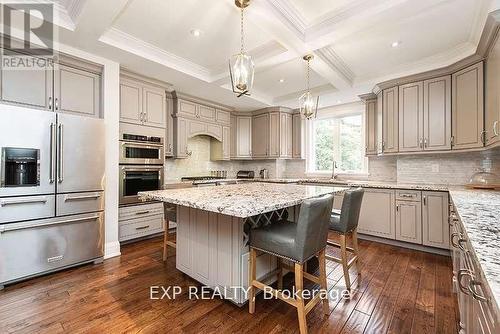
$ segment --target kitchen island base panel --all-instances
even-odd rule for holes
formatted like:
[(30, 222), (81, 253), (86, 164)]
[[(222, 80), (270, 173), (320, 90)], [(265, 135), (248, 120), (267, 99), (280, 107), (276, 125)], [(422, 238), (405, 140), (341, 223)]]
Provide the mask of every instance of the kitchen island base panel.
[[(247, 244), (248, 238), (248, 229), (245, 225), (245, 219), (183, 206), (177, 206), (177, 235), (176, 268), (209, 288), (216, 289), (227, 299), (242, 307), (247, 300), (249, 248)], [(257, 278), (262, 279), (266, 278), (266, 283), (271, 285), (277, 278), (271, 274), (277, 270), (277, 261), (275, 257), (265, 253), (258, 253), (257, 258)]]

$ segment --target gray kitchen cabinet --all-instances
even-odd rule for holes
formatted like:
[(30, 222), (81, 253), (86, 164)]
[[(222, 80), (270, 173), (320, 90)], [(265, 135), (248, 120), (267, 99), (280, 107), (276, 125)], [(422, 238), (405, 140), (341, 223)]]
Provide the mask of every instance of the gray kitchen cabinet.
[(419, 244), (422, 244), (422, 219), (421, 204), (420, 200), (416, 201), (396, 200), (396, 240)]
[(100, 117), (101, 101), (100, 92), (101, 94), (101, 77), (99, 74), (86, 71), (61, 64), (59, 64), (54, 71), (54, 94), (53, 109), (56, 111), (94, 117)]
[(173, 99), (169, 93), (166, 100), (166, 122), (165, 147), (165, 155), (170, 157), (174, 155), (174, 130), (173, 107)]
[(192, 102), (179, 99), (176, 99), (176, 116), (182, 117), (186, 117), (197, 118), (198, 111), (198, 107), (197, 104)]
[(217, 123), (229, 125), (230, 124), (230, 120), (231, 114), (230, 112), (217, 109), (216, 112), (216, 120), (215, 120)]
[(417, 82), (399, 86), (399, 148), (399, 152), (408, 152), (419, 151), (423, 149), (423, 82)]
[(489, 146), (500, 142), (500, 64), (500, 34), (497, 34), (496, 39), (488, 55), (485, 65), (485, 113), (485, 123), (486, 145)]
[(234, 151), (232, 155), (235, 158), (250, 159), (252, 156), (252, 116), (232, 116), (234, 119), (231, 130), (235, 138), (231, 138), (234, 147)]
[(392, 239), (395, 239), (395, 190), (379, 189), (365, 189), (359, 217), (358, 232), (365, 234)]
[(166, 105), (166, 92), (164, 88), (144, 85), (142, 89), (143, 99), (142, 98), (143, 104), (143, 125), (164, 128), (166, 127), (167, 110)]
[(449, 234), (448, 211), (448, 192), (433, 192), (427, 191), (422, 193), (422, 225), (423, 235), (422, 240), (424, 245), (429, 246), (446, 249), (449, 249)]
[(383, 132), (383, 92), (381, 91), (377, 94), (376, 115), (376, 151), (377, 155), (384, 153), (382, 152)]
[(237, 156), (237, 118), (235, 115), (231, 115), (230, 118), (230, 129), (231, 141), (230, 154), (231, 158), (236, 158)]
[[(54, 105), (52, 84), (53, 86), (53, 73), (52, 69), (40, 70), (35, 71), (29, 70), (25, 70), (3, 69), (1, 73), (1, 98), (2, 102), (26, 107), (52, 111)], [(22, 55), (24, 57), (30, 57)]]
[(382, 153), (397, 153), (398, 151), (399, 145), (398, 141), (399, 137), (398, 128), (399, 127), (398, 114), (399, 105), (398, 100), (398, 87), (394, 87), (389, 89), (385, 89), (382, 94), (383, 94), (383, 98), (382, 103), (383, 107), (382, 116), (382, 129), (383, 133), (382, 138)]
[(292, 124), (293, 128), (292, 133), (292, 158), (297, 159), (302, 159), (303, 157), (303, 134), (302, 127), (303, 129), (301, 116), (299, 113), (295, 113), (292, 117)]
[(292, 145), (293, 147), (292, 138), (292, 130), (293, 132), (292, 123), (292, 114), (282, 113), (280, 115), (280, 125), (279, 129), (280, 139), (279, 143), (280, 151), (280, 157), (287, 158), (292, 158)]
[(366, 130), (365, 139), (365, 155), (376, 155), (377, 153), (377, 103), (377, 99), (371, 99), (366, 101), (365, 106), (365, 132)]
[(445, 151), (451, 149), (451, 126), (452, 122), (451, 111), (451, 76), (449, 75), (423, 81), (424, 94), (423, 115), (423, 149), (426, 151)]
[(119, 208), (119, 220), (118, 224), (119, 228), (119, 241), (121, 242), (139, 238), (160, 233), (164, 231), (163, 222), (164, 215), (162, 203), (153, 203), (151, 204), (145, 204), (122, 207)]
[(280, 139), (283, 138), (281, 131), (280, 132), (281, 126), (280, 112), (270, 112), (269, 135), (269, 157), (276, 158), (280, 156), (281, 152)]
[(264, 114), (258, 115), (252, 117), (252, 154), (254, 158), (267, 158), (269, 153), (269, 146), (270, 116), (269, 112)]
[(457, 72), (452, 75), (452, 149), (456, 150), (461, 149), (469, 149), (484, 147), (484, 100), (483, 96), (484, 92), (483, 83), (483, 61)]
[(187, 144), (188, 134), (188, 120), (181, 118), (176, 117), (174, 120), (174, 154), (176, 158), (187, 158), (189, 153)]
[(289, 159), (293, 157), (293, 118), (291, 114), (286, 114), (286, 126), (284, 130), (286, 133), (287, 140), (286, 143), (287, 150), (286, 148), (286, 155)]
[(143, 115), (142, 112), (142, 98), (143, 98), (141, 85), (137, 82), (131, 80), (121, 79), (120, 82), (120, 121), (123, 122), (135, 124), (142, 124)]

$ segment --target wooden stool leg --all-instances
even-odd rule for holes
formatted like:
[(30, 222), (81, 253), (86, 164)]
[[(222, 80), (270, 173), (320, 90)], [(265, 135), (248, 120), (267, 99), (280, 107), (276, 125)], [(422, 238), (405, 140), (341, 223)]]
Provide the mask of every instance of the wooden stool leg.
[(307, 328), (306, 315), (304, 301), (302, 297), (303, 285), (303, 265), (295, 263), (295, 282), (297, 293), (296, 305), (297, 309), (300, 334), (307, 334)]
[(353, 244), (354, 254), (356, 257), (356, 263), (358, 271), (359, 273), (359, 253), (358, 242), (357, 233), (357, 229), (354, 229), (352, 232), (352, 238)]
[(283, 288), (283, 272), (282, 259), (278, 257), (277, 260), (277, 271), (278, 269), (277, 278), (277, 286), (278, 290), (282, 290)]
[[(319, 262), (320, 280), (320, 286), (326, 293), (328, 290), (327, 286), (326, 269), (326, 262), (325, 249), (323, 249), (319, 254), (318, 258)], [(328, 294), (326, 294), (326, 298), (322, 300), (323, 304), (323, 310), (325, 315), (329, 315), (330, 314), (329, 309), (329, 305)]]
[(168, 254), (168, 249), (167, 251), (168, 245), (168, 233), (169, 221), (165, 219), (164, 222), (164, 233), (163, 252), (163, 260), (164, 262), (167, 260)]
[(340, 237), (341, 255), (341, 259), (346, 287), (349, 292), (350, 290), (350, 281), (348, 263), (347, 249), (345, 248), (347, 247), (346, 242), (346, 235), (342, 234)]
[(256, 280), (256, 253), (255, 249), (251, 248), (250, 247), (249, 262), (249, 297), (249, 313), (252, 314), (255, 312), (255, 288), (253, 285), (253, 281)]

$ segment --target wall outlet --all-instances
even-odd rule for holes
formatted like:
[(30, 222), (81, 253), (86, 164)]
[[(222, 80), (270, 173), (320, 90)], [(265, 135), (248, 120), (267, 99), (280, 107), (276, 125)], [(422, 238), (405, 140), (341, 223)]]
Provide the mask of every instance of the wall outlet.
[(438, 173), (439, 171), (439, 164), (432, 164), (431, 167), (433, 173)]

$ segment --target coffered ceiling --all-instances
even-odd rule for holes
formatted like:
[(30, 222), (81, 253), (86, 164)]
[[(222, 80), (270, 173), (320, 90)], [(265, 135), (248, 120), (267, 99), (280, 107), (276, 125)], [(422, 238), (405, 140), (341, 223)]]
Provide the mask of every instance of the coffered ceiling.
[[(273, 105), (280, 105), (297, 108), (299, 96), (305, 88), (305, 66), (301, 56), (311, 52), (316, 56), (312, 64), (311, 87), (321, 94), (321, 105), (325, 106), (356, 101), (358, 94), (367, 93), (376, 82), (445, 66), (474, 53), (488, 13), (498, 5), (498, 1), (486, 0), (253, 0), (246, 11), (245, 36), (246, 49), (255, 58), (256, 68), (254, 90), (251, 97), (236, 98), (229, 89), (228, 58), (239, 51), (239, 11), (234, 5), (234, 0), (61, 0), (56, 2), (59, 13), (61, 30), (59, 36), (61, 42), (118, 61), (129, 69), (169, 82), (182, 92), (218, 102), (241, 110), (251, 110)], [(199, 30), (199, 36), (193, 36), (193, 30)]]

